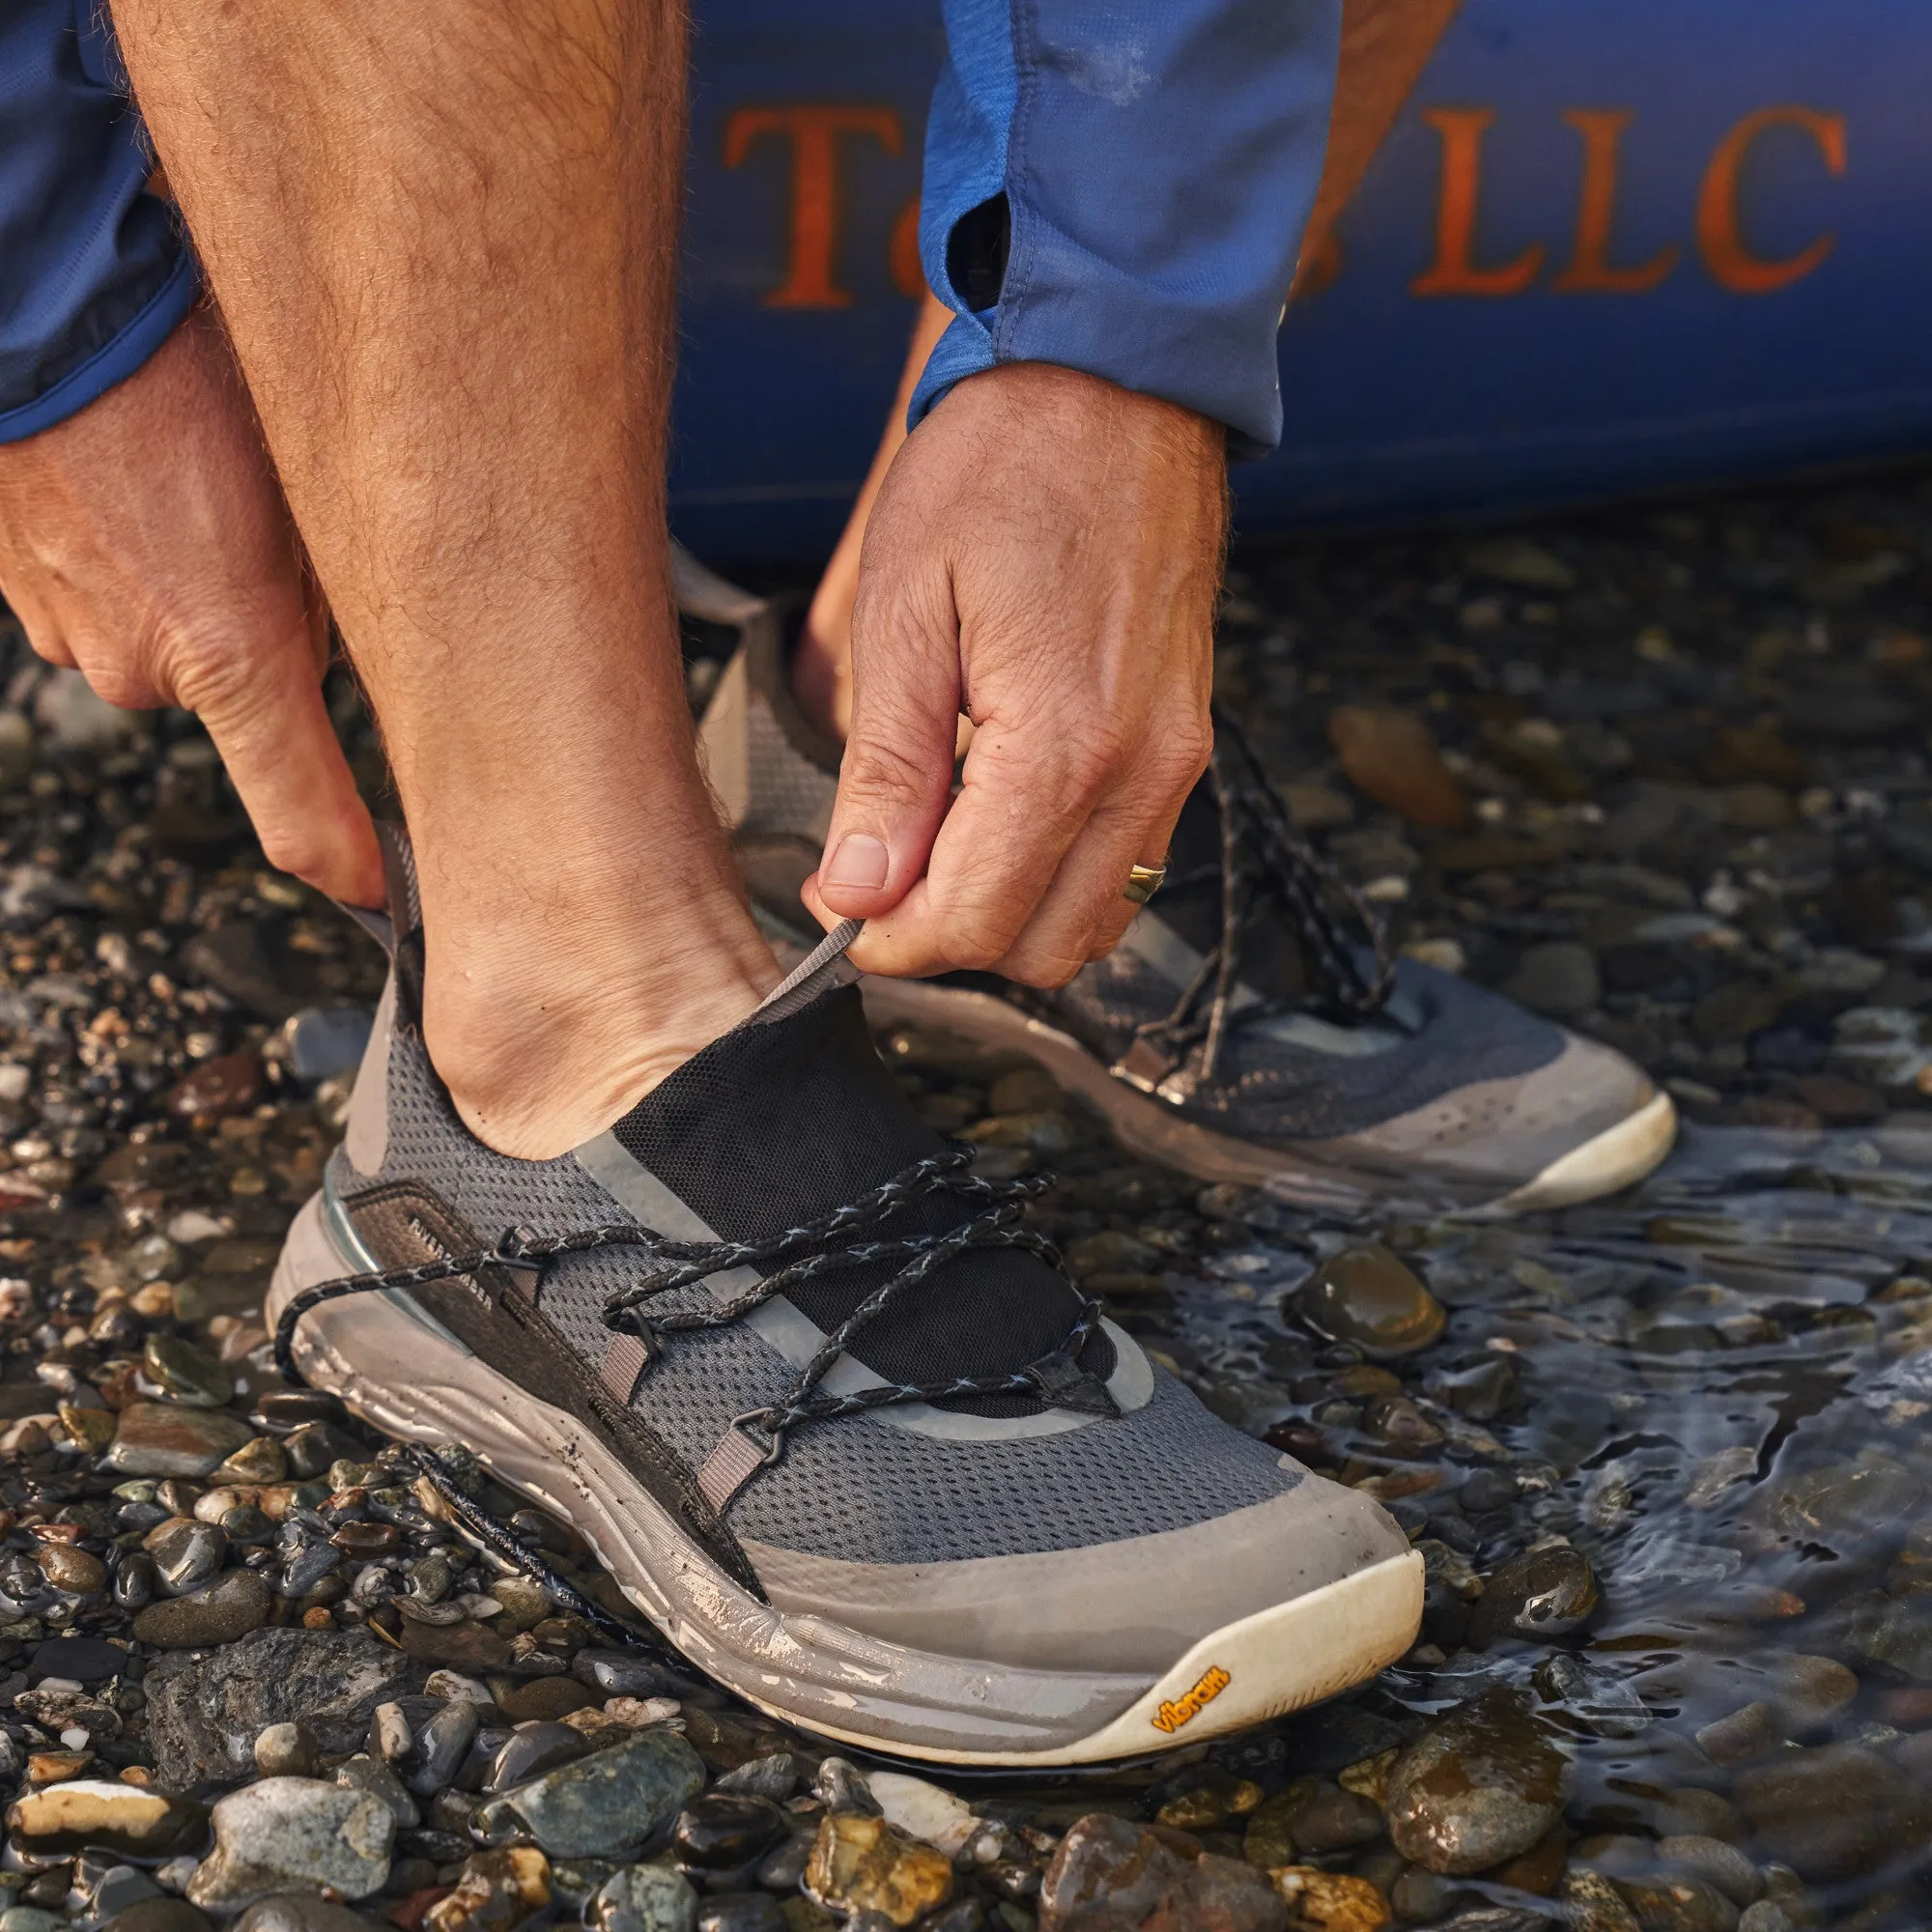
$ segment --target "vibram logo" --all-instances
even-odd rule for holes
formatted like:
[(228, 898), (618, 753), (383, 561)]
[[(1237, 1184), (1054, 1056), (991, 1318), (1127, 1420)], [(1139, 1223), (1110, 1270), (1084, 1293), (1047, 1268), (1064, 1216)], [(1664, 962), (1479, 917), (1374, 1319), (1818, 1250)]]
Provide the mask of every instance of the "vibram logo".
[(1163, 1701), (1151, 1719), (1154, 1727), (1166, 1734), (1172, 1734), (1190, 1721), (1232, 1682), (1230, 1673), (1218, 1666), (1213, 1666), (1179, 1700)]

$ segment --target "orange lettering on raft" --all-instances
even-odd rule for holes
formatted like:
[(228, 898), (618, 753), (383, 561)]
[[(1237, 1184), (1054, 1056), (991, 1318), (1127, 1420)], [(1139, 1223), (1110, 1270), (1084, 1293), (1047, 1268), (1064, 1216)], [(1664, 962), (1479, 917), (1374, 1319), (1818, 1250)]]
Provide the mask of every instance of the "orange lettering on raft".
[(916, 194), (895, 222), (889, 246), (889, 259), (895, 286), (901, 295), (917, 298), (924, 295), (926, 287), (920, 251), (919, 235), (921, 208), (920, 198)]
[(1163, 1701), (1151, 1720), (1155, 1728), (1170, 1735), (1190, 1721), (1232, 1682), (1230, 1673), (1218, 1666), (1213, 1666), (1179, 1700)]
[(1490, 268), (1479, 267), (1473, 259), (1479, 201), (1482, 140), (1497, 114), (1490, 108), (1430, 108), (1421, 117), (1437, 131), (1441, 141), (1442, 164), (1436, 217), (1435, 260), (1410, 286), (1415, 296), (1506, 297), (1520, 294), (1530, 285), (1543, 264), (1545, 249), (1533, 243), (1512, 262)]
[(1662, 249), (1642, 266), (1613, 268), (1608, 258), (1615, 210), (1617, 179), (1622, 135), (1634, 117), (1630, 110), (1577, 109), (1566, 110), (1563, 119), (1578, 131), (1583, 143), (1584, 160), (1574, 251), (1570, 262), (1551, 286), (1559, 292), (1628, 294), (1644, 293), (1658, 286), (1673, 269), (1681, 250), (1673, 244)]
[(754, 144), (767, 133), (789, 139), (792, 151), (788, 267), (785, 280), (764, 298), (764, 305), (776, 308), (838, 308), (851, 305), (853, 295), (837, 283), (835, 271), (838, 223), (838, 138), (843, 135), (869, 134), (894, 157), (903, 151), (902, 129), (897, 112), (887, 106), (793, 104), (738, 108), (726, 119), (724, 139), (724, 164), (728, 168), (740, 167)]
[(1779, 260), (1758, 256), (1747, 248), (1740, 230), (1739, 177), (1748, 154), (1760, 137), (1773, 128), (1789, 127), (1808, 135), (1823, 156), (1829, 174), (1840, 178), (1847, 167), (1844, 117), (1796, 105), (1769, 105), (1744, 117), (1721, 140), (1707, 169), (1699, 193), (1696, 214), (1696, 242), (1707, 270), (1721, 287), (1739, 294), (1761, 295), (1783, 289), (1814, 271), (1835, 246), (1835, 235), (1828, 230), (1798, 254)]

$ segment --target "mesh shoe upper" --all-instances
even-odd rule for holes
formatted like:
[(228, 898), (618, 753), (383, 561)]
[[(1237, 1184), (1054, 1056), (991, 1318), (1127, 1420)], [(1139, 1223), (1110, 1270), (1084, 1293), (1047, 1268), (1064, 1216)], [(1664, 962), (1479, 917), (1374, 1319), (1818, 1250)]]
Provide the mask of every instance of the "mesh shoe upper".
[[(1024, 1434), (1043, 1413), (968, 1417), (980, 1439), (954, 1440), (881, 1412), (800, 1427), (728, 1506), (729, 1532), (757, 1543), (845, 1562), (905, 1565), (1080, 1548), (1182, 1528), (1289, 1494), (1307, 1479), (1298, 1468), (1219, 1422), (1172, 1378), (1151, 1369), (1147, 1400), (1118, 1417), (1050, 1415), (1055, 1434)], [(619, 1130), (705, 1196), (718, 1234), (741, 1239), (773, 1214), (836, 1205), (813, 1190), (842, 1187), (903, 1149), (884, 1150), (863, 1060), (845, 1109), (828, 1107), (826, 1089), (776, 1079), (771, 1055), (752, 1055), (733, 1079), (730, 1036), (659, 1089)], [(387, 1057), (387, 1139), (378, 1170), (359, 1173), (345, 1151), (333, 1157), (330, 1187), (365, 1240), (382, 1237), (367, 1209), (397, 1189), (425, 1189), (482, 1243), (515, 1225), (549, 1234), (636, 1219), (575, 1155), (535, 1163), (497, 1155), (473, 1139), (456, 1116), (406, 1012), (394, 1027)], [(1072, 1292), (1029, 1256), (992, 1251), (949, 1265), (918, 1290), (904, 1319), (854, 1351), (870, 1367), (895, 1376), (1022, 1358), (1066, 1326)], [(669, 1336), (631, 1395), (631, 1410), (689, 1471), (704, 1462), (736, 1417), (781, 1397), (799, 1371), (747, 1323)], [(611, 1249), (558, 1260), (547, 1270), (535, 1308), (545, 1326), (593, 1376), (611, 1336), (600, 1316), (607, 1295), (637, 1278), (638, 1257)], [(827, 1058), (851, 1059), (856, 995), (831, 994), (770, 1031), (802, 1054), (811, 1035), (834, 1038)], [(1082, 1364), (1107, 1375), (1130, 1341), (1106, 1330)], [(709, 1293), (697, 1286), (668, 1294), (666, 1308), (706, 1306)]]

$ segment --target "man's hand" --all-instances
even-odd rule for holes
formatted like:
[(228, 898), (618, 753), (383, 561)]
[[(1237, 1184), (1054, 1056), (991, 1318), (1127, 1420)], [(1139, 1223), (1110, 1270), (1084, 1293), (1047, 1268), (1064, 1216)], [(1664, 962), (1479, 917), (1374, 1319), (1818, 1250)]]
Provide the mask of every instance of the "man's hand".
[(130, 709), (176, 703), (198, 713), (223, 757), (270, 864), (352, 903), (380, 904), (384, 870), (369, 813), (359, 798), (320, 692), (327, 658), (327, 615), (307, 572), (254, 414), (218, 322), (197, 310), (140, 370), (66, 422), (0, 450), (0, 587), (43, 659), (80, 669), (100, 697)]
[[(1179, 809), (1210, 752), (1211, 629), (1227, 518), (1223, 429), (1179, 408), (1057, 366), (1019, 363), (962, 381), (909, 438), (887, 475), (866, 535), (854, 626), (854, 717), (824, 860), (805, 897), (820, 920), (867, 919), (852, 960), (867, 971), (911, 976), (970, 967), (1043, 987), (1060, 984), (1119, 941), (1136, 908), (1122, 895), (1133, 865), (1160, 865)], [(957, 714), (975, 725), (958, 797), (951, 797)]]

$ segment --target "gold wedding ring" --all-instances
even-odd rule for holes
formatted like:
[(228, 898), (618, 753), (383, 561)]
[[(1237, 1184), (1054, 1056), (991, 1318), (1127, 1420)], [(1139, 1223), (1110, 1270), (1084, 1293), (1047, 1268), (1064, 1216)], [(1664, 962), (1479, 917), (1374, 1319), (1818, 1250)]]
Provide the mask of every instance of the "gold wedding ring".
[(1163, 865), (1151, 867), (1136, 864), (1131, 868), (1122, 895), (1136, 905), (1145, 905), (1160, 888), (1167, 874), (1167, 867)]

